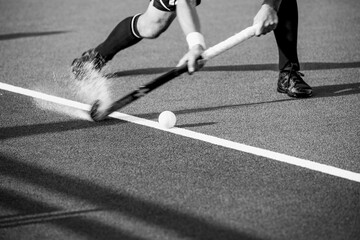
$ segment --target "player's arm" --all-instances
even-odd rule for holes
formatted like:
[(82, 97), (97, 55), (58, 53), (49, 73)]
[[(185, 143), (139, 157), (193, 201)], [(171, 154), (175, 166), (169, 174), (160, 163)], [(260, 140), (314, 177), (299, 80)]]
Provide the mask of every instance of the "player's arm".
[(281, 3), (283, 1), (281, 0), (264, 0), (263, 3), (263, 5), (267, 5), (271, 7), (276, 11), (278, 11)]
[(279, 8), (282, 1), (283, 0), (263, 0), (262, 6), (254, 18), (253, 26), (254, 25), (258, 26), (257, 27), (256, 32), (256, 36), (264, 35), (265, 34), (275, 29), (278, 23), (278, 19), (277, 12)]
[(205, 41), (203, 35), (201, 34), (201, 30), (199, 17), (196, 10), (195, 4), (191, 4), (191, 0), (178, 0), (176, 13), (177, 13), (178, 20), (185, 36), (189, 46), (189, 50), (182, 58), (179, 62), (178, 66), (185, 64), (187, 61), (188, 67), (188, 71), (190, 74), (202, 67), (204, 63), (199, 64), (197, 61), (201, 56), (206, 47), (205, 46)]

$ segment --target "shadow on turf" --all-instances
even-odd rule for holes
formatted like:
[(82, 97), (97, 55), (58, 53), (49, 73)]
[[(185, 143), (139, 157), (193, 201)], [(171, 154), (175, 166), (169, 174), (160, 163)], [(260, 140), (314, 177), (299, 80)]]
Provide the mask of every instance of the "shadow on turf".
[[(318, 98), (331, 97), (343, 96), (347, 95), (360, 94), (360, 83), (351, 83), (349, 84), (330, 85), (313, 87), (313, 95), (310, 99)], [(248, 103), (228, 105), (224, 105), (211, 107), (198, 108), (178, 110), (179, 111), (172, 111), (177, 115), (188, 114), (202, 112), (215, 111), (217, 110), (228, 109), (246, 107), (254, 106), (258, 105), (271, 104), (292, 101), (306, 100), (306, 98), (292, 98), (288, 97), (290, 98), (270, 101), (257, 102), (253, 103)], [(154, 119), (158, 117), (159, 113), (155, 112), (154, 113), (138, 114), (138, 117), (150, 119)], [(177, 127), (194, 127), (198, 125), (194, 124), (194, 125), (189, 124), (189, 126), (185, 125)], [(210, 124), (215, 124), (214, 122)], [(204, 125), (209, 125), (208, 123)]]
[(8, 228), (32, 224), (39, 223), (44, 223), (49, 222), (54, 220), (74, 218), (75, 217), (80, 217), (86, 214), (103, 211), (101, 209), (69, 210), (65, 210), (58, 207), (51, 206), (45, 203), (35, 200), (28, 198), (21, 194), (17, 191), (9, 189), (4, 189), (0, 188), (3, 200), (0, 205), (5, 208), (13, 210), (17, 212), (21, 212), (20, 214), (16, 214), (0, 216), (0, 228)]
[[(16, 215), (4, 216), (0, 218), (0, 229), (11, 228), (34, 224), (50, 224), (68, 229), (75, 233), (86, 237), (86, 239), (102, 239), (105, 237), (110, 240), (114, 239), (135, 240), (143, 240), (141, 239), (114, 227), (105, 224), (95, 219), (90, 219), (85, 215), (87, 214), (101, 211), (101, 209), (77, 211), (69, 211), (67, 212), (58, 207), (50, 206), (50, 204), (29, 198), (29, 197), (14, 191), (0, 188), (2, 195), (2, 200), (0, 204), (3, 208), (10, 209), (14, 211), (24, 213), (20, 215)], [(60, 216), (53, 216), (59, 211), (65, 212)], [(44, 217), (45, 213), (49, 217)], [(41, 233), (37, 233), (37, 235), (41, 235)], [(52, 234), (49, 229), (49, 234)]]
[[(215, 66), (206, 66), (200, 71), (205, 71), (209, 72), (214, 71), (260, 71), (267, 70), (278, 71), (278, 64), (249, 64), (247, 65), (237, 65)], [(328, 62), (307, 62), (301, 64), (301, 70), (320, 70), (335, 69), (356, 68), (360, 68), (360, 62), (342, 62), (338, 63)], [(157, 74), (164, 73), (171, 70), (173, 68), (167, 67), (165, 68), (155, 68), (137, 69), (117, 72), (106, 75), (106, 77), (110, 78), (114, 78), (126, 76), (137, 75), (144, 75)]]
[[(45, 190), (66, 196), (72, 199), (76, 199), (83, 203), (85, 202), (100, 209), (131, 218), (134, 222), (139, 221), (153, 227), (161, 228), (166, 231), (170, 231), (182, 238), (197, 239), (248, 240), (254, 240), (258, 239), (221, 224), (216, 224), (203, 218), (191, 215), (172, 208), (132, 196), (124, 192), (116, 191), (110, 188), (90, 182), (74, 176), (66, 175), (51, 171), (47, 168), (43, 168), (0, 154), (0, 175), (17, 179)], [(70, 230), (76, 234), (83, 235), (90, 239), (141, 239), (143, 238), (137, 237), (118, 226), (111, 225), (88, 214), (86, 217), (72, 217), (64, 219), (52, 219), (50, 223)], [(61, 207), (55, 207), (43, 201), (32, 199), (31, 195), (7, 190), (2, 197), (1, 205), (23, 213), (30, 212), (46, 212), (57, 211)]]
[(20, 33), (16, 33), (6, 34), (0, 35), (0, 41), (15, 39), (21, 38), (34, 37), (50, 35), (59, 34), (67, 33), (69, 31), (50, 31), (46, 32), (34, 32)]
[[(27, 136), (37, 135), (41, 134), (63, 132), (84, 129), (93, 128), (101, 126), (120, 124), (126, 122), (121, 120), (112, 118), (108, 118), (100, 123), (90, 122), (91, 121), (78, 120), (50, 123), (39, 124), (19, 126), (0, 128), (0, 140), (20, 137)], [(183, 128), (188, 127), (195, 127), (211, 125), (216, 124), (216, 122), (210, 122), (206, 123), (199, 123), (178, 125), (177, 127)], [(159, 113), (153, 113), (151, 114), (145, 114), (141, 116), (143, 117), (154, 118), (158, 118)], [(179, 115), (182, 112), (178, 112)]]
[[(188, 114), (195, 113), (213, 111), (225, 109), (229, 109), (236, 108), (253, 106), (267, 104), (290, 101), (297, 100), (295, 99), (290, 98), (288, 99), (284, 99), (272, 101), (263, 102), (249, 103), (241, 104), (225, 105), (210, 107), (188, 109), (185, 109), (176, 111), (172, 111), (177, 115)], [(139, 114), (135, 116), (137, 116), (141, 118), (154, 119), (158, 117), (159, 113), (155, 112), (153, 113)], [(198, 125), (194, 124), (190, 124), (188, 125), (181, 125), (177, 127), (194, 127)], [(203, 124), (206, 125), (217, 124), (213, 122), (209, 124)]]
[(347, 84), (329, 85), (313, 87), (313, 96), (314, 98), (331, 97), (341, 96), (348, 95), (359, 94), (360, 92), (360, 83), (349, 83)]
[[(56, 122), (52, 123), (48, 123), (29, 125), (9, 127), (0, 128), (0, 140), (25, 136), (35, 135), (47, 133), (52, 133), (69, 131), (83, 129), (98, 127), (99, 123), (89, 121), (81, 120), (71, 120), (73, 121)], [(102, 126), (107, 125), (112, 125), (121, 123), (125, 122), (117, 119), (107, 119), (101, 123)]]
[(180, 128), (184, 128), (188, 127), (186, 128), (196, 127), (207, 126), (217, 124), (216, 122), (207, 122), (205, 123), (198, 123), (188, 124), (176, 125), (176, 127)]
[[(61, 132), (98, 127), (100, 123), (101, 126), (108, 125), (113, 125), (123, 123), (125, 121), (110, 118), (98, 123), (82, 120), (76, 120), (61, 122), (39, 124), (19, 126), (0, 128), (0, 140), (40, 134)], [(348, 83), (350, 84), (329, 85), (313, 87), (313, 97), (310, 99), (316, 98), (333, 97), (360, 94), (360, 83)], [(288, 98), (278, 100), (249, 103), (238, 104), (199, 108), (178, 110), (173, 112), (177, 115), (220, 110), (260, 105), (278, 103), (290, 101), (303, 100), (303, 99)], [(176, 127), (184, 128), (188, 127), (189, 128), (217, 124), (214, 122), (210, 122), (208, 123), (199, 123), (179, 125)], [(135, 115), (139, 117), (149, 119), (157, 119), (160, 112), (152, 112), (154, 113), (138, 114)]]

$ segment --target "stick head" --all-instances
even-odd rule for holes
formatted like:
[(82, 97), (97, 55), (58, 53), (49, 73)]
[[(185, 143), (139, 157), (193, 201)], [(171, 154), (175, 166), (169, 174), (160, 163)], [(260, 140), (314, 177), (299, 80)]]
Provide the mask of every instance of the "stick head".
[(100, 112), (99, 107), (101, 103), (100, 100), (96, 100), (92, 106), (90, 112), (90, 117), (96, 122), (98, 122), (104, 120), (107, 116), (108, 115), (105, 111), (101, 111)]

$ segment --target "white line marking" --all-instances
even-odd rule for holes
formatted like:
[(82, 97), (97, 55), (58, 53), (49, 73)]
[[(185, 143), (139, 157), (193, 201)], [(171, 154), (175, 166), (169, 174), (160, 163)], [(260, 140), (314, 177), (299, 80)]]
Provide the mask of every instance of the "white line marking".
[(40, 99), (59, 104), (75, 108), (86, 111), (90, 111), (90, 107), (89, 105), (66, 99), (54, 96), (39, 92), (11, 85), (3, 83), (0, 82), (0, 89), (1, 89), (12, 92), (31, 97)]
[(351, 88), (348, 89), (345, 89), (334, 92), (336, 94), (347, 92), (355, 90)]
[[(109, 115), (110, 117), (157, 129), (190, 138), (198, 140), (216, 145), (235, 150), (274, 160), (285, 163), (309, 169), (315, 171), (346, 179), (360, 183), (360, 173), (353, 172), (335, 167), (310, 161), (305, 159), (303, 159), (272, 151), (250, 146), (243, 144), (196, 132), (181, 128), (163, 129), (157, 122), (133, 116), (118, 112), (115, 112)], [(3, 83), (0, 82), (0, 89), (36, 98), (86, 111), (89, 111), (91, 107), (90, 105), (50, 95), (39, 92), (18, 87)]]

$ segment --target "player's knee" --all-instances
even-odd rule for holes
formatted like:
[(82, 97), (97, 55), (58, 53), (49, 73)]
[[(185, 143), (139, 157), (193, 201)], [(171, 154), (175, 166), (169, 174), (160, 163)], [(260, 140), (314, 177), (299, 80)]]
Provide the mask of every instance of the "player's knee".
[(153, 39), (159, 37), (167, 28), (167, 22), (163, 21), (159, 21), (157, 22), (147, 23), (147, 24), (141, 27), (140, 33), (143, 38)]
[(147, 12), (140, 16), (140, 17), (137, 24), (137, 28), (142, 37), (145, 38), (153, 39), (159, 37), (169, 26), (175, 17), (175, 15), (171, 13), (163, 13), (162, 11), (160, 15), (158, 11), (156, 14), (155, 14), (151, 12)]

